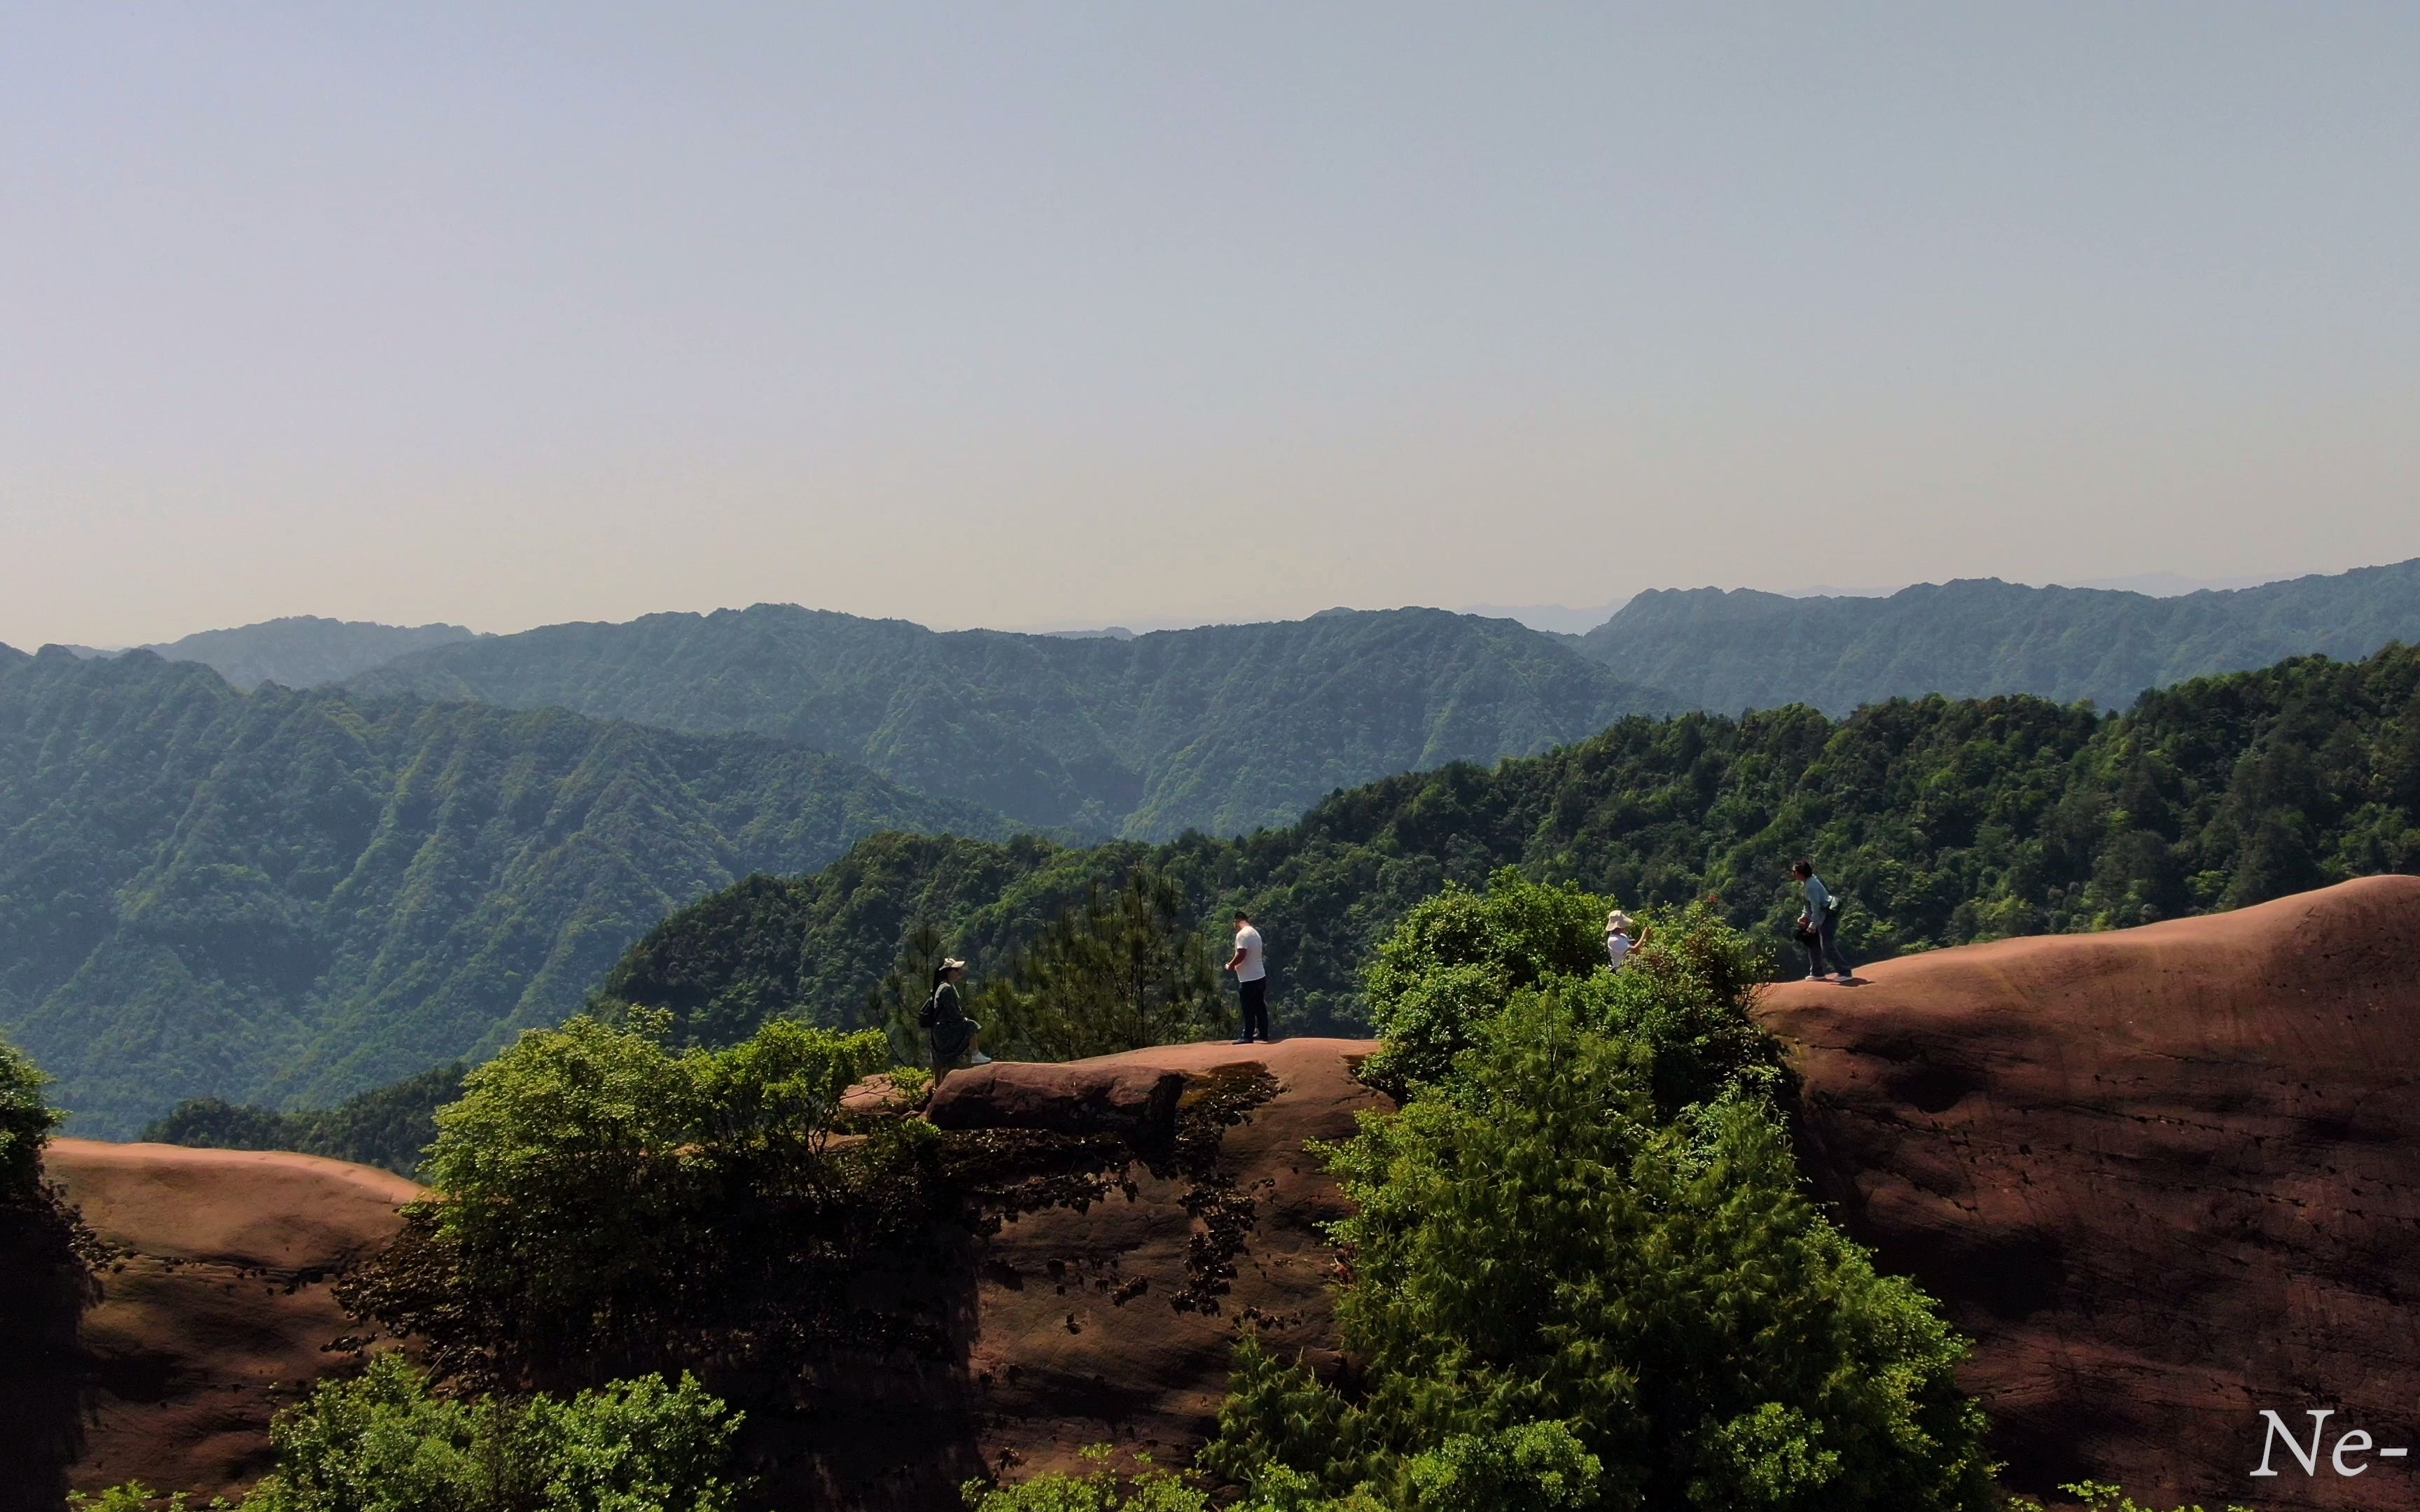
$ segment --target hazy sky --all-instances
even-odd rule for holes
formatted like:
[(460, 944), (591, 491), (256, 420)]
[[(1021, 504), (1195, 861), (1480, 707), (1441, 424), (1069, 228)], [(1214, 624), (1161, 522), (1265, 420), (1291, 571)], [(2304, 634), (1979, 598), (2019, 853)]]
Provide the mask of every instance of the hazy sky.
[(181, 2), (0, 9), (0, 641), (120, 643), (299, 611), (494, 628), (776, 599), (954, 625), (1292, 616), (1335, 604), (1607, 603), (1641, 587), (2310, 572), (2420, 555), (2420, 7), (2203, 4), (1720, 8), (1130, 5), (249, 6)]

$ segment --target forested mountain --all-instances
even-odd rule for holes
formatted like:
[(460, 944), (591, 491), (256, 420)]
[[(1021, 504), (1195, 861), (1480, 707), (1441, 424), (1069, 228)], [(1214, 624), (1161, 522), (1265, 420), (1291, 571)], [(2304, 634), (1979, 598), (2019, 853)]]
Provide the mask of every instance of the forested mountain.
[(2420, 642), (2420, 558), (2395, 565), (2168, 597), (2106, 590), (2024, 586), (1989, 579), (1918, 585), (1886, 597), (1792, 597), (1747, 590), (1653, 591), (1640, 594), (1580, 641), (1583, 651), (1628, 679), (1668, 689), (1686, 706), (1730, 712), (1806, 702), (1836, 715), (1884, 699), (1938, 693), (1959, 698), (2018, 692), (2123, 710), (2142, 690), (2198, 676), (2264, 667), (2293, 655), (2363, 657), (2391, 641)]
[(1888, 702), (1836, 722), (1805, 706), (1730, 717), (1629, 718), (1589, 739), (1538, 757), (1395, 777), (1330, 797), (1295, 825), (1236, 840), (1093, 848), (878, 835), (811, 876), (751, 878), (673, 917), (631, 950), (605, 980), (601, 1000), (668, 1007), (699, 1038), (724, 1041), (774, 1011), (846, 1024), (916, 923), (933, 921), (980, 975), (999, 968), (1053, 911), (1147, 857), (1180, 877), (1213, 929), (1233, 902), (1248, 903), (1267, 941), (1280, 1032), (1357, 1024), (1359, 971), (1371, 948), (1411, 905), (1451, 880), (1476, 887), (1501, 865), (1579, 884), (1635, 906), (1715, 896), (1726, 918), (1776, 942), (1778, 969), (1804, 970), (1784, 949), (1796, 902), (1785, 867), (1804, 852), (1849, 900), (1842, 934), (1852, 961), (2001, 935), (2108, 928), (2250, 903), (2361, 874), (2420, 872), (2420, 648), (2402, 647), (2352, 665), (2313, 657), (2154, 692), (2122, 717), (2024, 697)]
[(0, 1026), (54, 1072), (81, 1132), (125, 1135), (183, 1096), (319, 1103), (433, 1064), (492, 1050), (511, 1029), (561, 1017), (636, 936), (672, 909), (752, 871), (812, 869), (870, 832), (905, 827), (1003, 835), (1007, 823), (971, 806), (908, 794), (860, 765), (757, 736), (688, 736), (572, 715), (271, 687), (240, 694), (209, 668), (139, 653), (92, 661), (57, 649), (0, 656)]
[(745, 610), (652, 615), (628, 624), (563, 625), (418, 653), (365, 674), (354, 687), (530, 707), (553, 706), (693, 732), (752, 731), (860, 760), (914, 790), (967, 799), (1038, 826), (1164, 839), (1189, 827), (1223, 834), (1288, 822), (1333, 789), (1394, 772), (1545, 749), (1665, 702), (1522, 625), (1424, 609), (1326, 613), (1308, 620), (1083, 639), (974, 631), (939, 633), (907, 623), (763, 604)]
[[(197, 662), (211, 667), (238, 687), (248, 689), (267, 681), (300, 689), (341, 681), (410, 652), (476, 639), (475, 633), (459, 625), (434, 624), (409, 627), (297, 615), (232, 628), (196, 632), (174, 641), (138, 647), (172, 661)], [(71, 646), (80, 655), (99, 656), (116, 654)]]

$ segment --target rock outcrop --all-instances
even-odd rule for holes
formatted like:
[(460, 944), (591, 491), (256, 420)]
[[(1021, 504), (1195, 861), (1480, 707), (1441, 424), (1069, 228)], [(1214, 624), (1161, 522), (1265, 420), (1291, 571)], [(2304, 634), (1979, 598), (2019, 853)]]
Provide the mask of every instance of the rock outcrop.
[(118, 1253), (101, 1275), (101, 1301), (84, 1316), (80, 1335), (85, 1409), (84, 1444), (69, 1478), (87, 1491), (139, 1476), (148, 1484), (211, 1494), (240, 1492), (269, 1467), (268, 1420), (343, 1358), (326, 1347), (357, 1330), (331, 1297), (333, 1278), (346, 1267), (383, 1247), (398, 1226), (396, 1209), (418, 1194), (412, 1183), (383, 1171), (312, 1156), (60, 1139), (49, 1146), (44, 1165), (99, 1238)]
[(1249, 1324), (1278, 1349), (1329, 1367), (1337, 1363), (1329, 1288), (1335, 1261), (1320, 1228), (1343, 1211), (1338, 1189), (1303, 1147), (1350, 1135), (1358, 1111), (1388, 1105), (1352, 1074), (1373, 1042), (1298, 1038), (1268, 1045), (1196, 1044), (1157, 1048), (1065, 1065), (998, 1065), (947, 1076), (930, 1109), (935, 1121), (954, 1129), (1130, 1134), (1157, 1152), (1126, 1167), (1125, 1187), (1084, 1208), (1047, 1208), (1007, 1222), (941, 1283), (956, 1288), (954, 1358), (925, 1365), (898, 1359), (855, 1363), (830, 1381), (823, 1408), (778, 1429), (782, 1443), (762, 1468), (784, 1506), (921, 1509), (954, 1506), (963, 1479), (1079, 1467), (1078, 1451), (1104, 1441), (1180, 1463), (1214, 1430), (1234, 1337)]
[[(948, 1289), (953, 1348), (943, 1359), (873, 1356), (843, 1362), (802, 1413), (761, 1411), (752, 1465), (790, 1505), (847, 1508), (955, 1506), (959, 1482), (992, 1471), (1072, 1467), (1083, 1447), (1106, 1440), (1180, 1459), (1213, 1429), (1235, 1333), (1249, 1323), (1281, 1349), (1334, 1363), (1327, 1253), (1319, 1226), (1341, 1213), (1339, 1196), (1303, 1145), (1350, 1134), (1357, 1111), (1385, 1104), (1351, 1074), (1369, 1042), (1300, 1039), (1265, 1046), (1179, 1045), (1064, 1066), (1000, 1066), (949, 1076), (932, 1111), (946, 1128), (1131, 1137), (1140, 1154), (1101, 1201), (1024, 1213), (915, 1283)], [(102, 1240), (124, 1253), (82, 1327), (89, 1427), (70, 1481), (85, 1490), (129, 1479), (209, 1493), (240, 1491), (268, 1467), (268, 1419), (349, 1355), (326, 1346), (365, 1331), (335, 1306), (330, 1284), (340, 1270), (383, 1247), (417, 1188), (387, 1173), (314, 1157), (57, 1140), (46, 1164)], [(883, 1107), (882, 1088), (866, 1088), (859, 1111)]]
[(1124, 1056), (1067, 1063), (998, 1062), (949, 1073), (932, 1094), (923, 1113), (937, 1127), (954, 1130), (1008, 1128), (1072, 1134), (1116, 1134), (1140, 1141), (1173, 1136), (1177, 1106), (1187, 1080), (1186, 1073), (1162, 1064), (1138, 1063)]
[(2143, 1501), (2252, 1502), (2262, 1507), (2408, 1507), (2415, 1499), (2413, 1458), (2351, 1457), (2367, 1473), (2309, 1477), (2279, 1447), (2270, 1480), (2246, 1477), (2261, 1458), (2266, 1407), (2308, 1437), (2307, 1409), (2334, 1409), (2326, 1442), (2350, 1427), (2420, 1451), (2420, 879), (2381, 876), (2232, 913), (2103, 934), (2027, 938), (1874, 964), (1862, 987), (1792, 983), (1769, 993), (1759, 1016), (1790, 1045), (1803, 1085), (1801, 1138), (1813, 1179), (1854, 1233), (1933, 1293), (1978, 1347), (1964, 1378), (1993, 1412), (2011, 1480), (2037, 1492), (2083, 1474), (2123, 1483)]

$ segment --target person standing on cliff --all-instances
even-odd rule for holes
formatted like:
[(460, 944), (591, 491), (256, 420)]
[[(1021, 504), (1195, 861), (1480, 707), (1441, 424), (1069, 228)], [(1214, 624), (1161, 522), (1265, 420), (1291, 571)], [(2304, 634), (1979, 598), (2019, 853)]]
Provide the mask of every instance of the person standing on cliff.
[(1854, 980), (1854, 972), (1841, 956), (1836, 941), (1840, 903), (1815, 872), (1811, 859), (1802, 857), (1792, 864), (1792, 874), (1803, 891), (1804, 911), (1798, 921), (1798, 937), (1807, 951), (1809, 965), (1808, 980), (1824, 980), (1826, 958), (1837, 972), (1838, 980), (1845, 984)]
[(1238, 908), (1233, 917), (1236, 927), (1233, 955), (1224, 969), (1235, 973), (1241, 1008), (1242, 1032), (1235, 1044), (1252, 1043), (1256, 1036), (1264, 1044), (1272, 1040), (1266, 1001), (1266, 975), (1264, 940), (1246, 912)]
[(932, 1060), (933, 1084), (938, 1087), (951, 1069), (962, 1063), (970, 1067), (989, 1064), (992, 1058), (979, 1051), (980, 1025), (965, 1015), (959, 991), (966, 970), (966, 962), (946, 957), (935, 969), (933, 990), (921, 1018), (928, 1033)]

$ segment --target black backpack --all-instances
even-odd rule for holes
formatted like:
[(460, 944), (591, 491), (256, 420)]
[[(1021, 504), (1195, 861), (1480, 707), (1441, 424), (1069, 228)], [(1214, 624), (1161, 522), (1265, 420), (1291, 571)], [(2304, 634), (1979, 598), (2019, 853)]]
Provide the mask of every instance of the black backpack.
[(939, 987), (936, 986), (919, 1011), (918, 1024), (921, 1028), (930, 1030), (936, 1026), (938, 1020), (937, 1005)]

